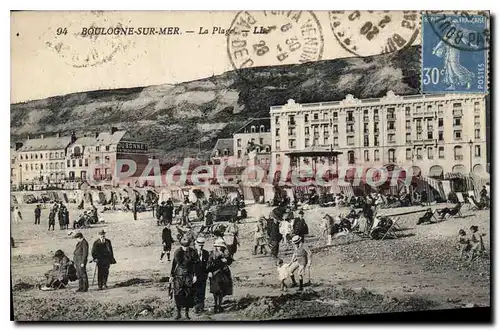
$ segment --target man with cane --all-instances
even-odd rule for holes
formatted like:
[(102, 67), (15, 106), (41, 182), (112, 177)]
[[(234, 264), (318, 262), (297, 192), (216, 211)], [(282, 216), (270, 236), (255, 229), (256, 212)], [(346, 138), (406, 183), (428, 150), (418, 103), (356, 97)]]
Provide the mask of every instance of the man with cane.
[(291, 276), (292, 283), (292, 287), (298, 286), (297, 285), (294, 274), (298, 269), (299, 281), (299, 291), (303, 291), (303, 280), (306, 268), (309, 270), (309, 279), (308, 283), (310, 283), (310, 270), (312, 254), (309, 250), (305, 248), (301, 236), (296, 235), (292, 238), (292, 242), (295, 246), (295, 250), (292, 257), (289, 268)]
[(92, 254), (93, 260), (96, 264), (98, 281), (98, 287), (100, 291), (104, 288), (102, 287), (107, 288), (107, 283), (109, 272), (110, 265), (116, 263), (113, 252), (111, 241), (105, 237), (105, 231), (101, 230), (98, 235), (102, 236), (94, 242), (92, 250)]
[(87, 292), (89, 287), (87, 272), (86, 268), (89, 250), (89, 246), (87, 241), (83, 236), (81, 232), (77, 232), (73, 237), (78, 240), (75, 248), (73, 261), (76, 269), (79, 285), (77, 292)]

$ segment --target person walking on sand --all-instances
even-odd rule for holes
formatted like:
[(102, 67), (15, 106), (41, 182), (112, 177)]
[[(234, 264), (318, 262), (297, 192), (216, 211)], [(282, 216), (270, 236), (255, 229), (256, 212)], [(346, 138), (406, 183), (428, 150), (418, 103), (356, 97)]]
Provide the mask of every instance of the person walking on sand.
[(210, 291), (214, 297), (214, 314), (223, 312), (222, 305), (223, 296), (232, 295), (233, 293), (233, 285), (231, 273), (229, 266), (232, 262), (232, 259), (223, 240), (219, 239), (214, 242), (214, 249), (210, 254), (207, 266), (207, 271), (211, 273), (212, 277), (210, 279)]
[(197, 252), (194, 248), (190, 247), (191, 241), (186, 237), (182, 237), (180, 241), (181, 247), (175, 251), (172, 263), (171, 272), (171, 277), (173, 284), (174, 298), (177, 310), (176, 320), (181, 319), (181, 311), (183, 307), (185, 310), (185, 315), (186, 319), (190, 319), (189, 314), (189, 309), (194, 307), (195, 287), (197, 280), (196, 272), (199, 262), (199, 257)]
[(205, 242), (205, 238), (199, 236), (196, 240), (196, 248), (197, 252), (200, 262), (196, 270), (196, 274), (197, 280), (195, 284), (196, 293), (195, 300), (195, 313), (202, 313), (205, 307), (206, 285), (208, 277), (208, 273), (207, 269), (209, 257), (209, 252), (204, 249)]
[(16, 224), (20, 224), (20, 223), (23, 219), (20, 211), (17, 206), (14, 209), (13, 215), (14, 219), (14, 221)]
[(303, 280), (306, 269), (310, 268), (312, 255), (310, 251), (304, 247), (304, 244), (300, 236), (297, 235), (292, 238), (292, 242), (295, 246), (295, 250), (290, 263), (290, 271), (292, 283), (292, 287), (296, 287), (297, 285), (294, 274), (296, 270), (299, 277), (299, 291), (302, 291), (303, 287)]
[(172, 236), (171, 228), (170, 223), (166, 223), (165, 227), (162, 231), (162, 241), (163, 249), (160, 258), (160, 262), (162, 261), (165, 254), (167, 255), (167, 259), (170, 263), (170, 254), (172, 246), (174, 240)]
[(41, 213), (41, 209), (40, 205), (37, 205), (34, 211), (35, 219), (35, 223), (34, 223), (35, 225), (40, 224)]
[(48, 222), (49, 222), (49, 226), (48, 231), (50, 231), (51, 226), (54, 232), (56, 212), (55, 209), (51, 209), (49, 213)]
[(238, 226), (235, 224), (235, 220), (232, 220), (228, 225), (225, 232), (224, 236), (224, 240), (227, 246), (229, 254), (230, 254), (233, 259), (234, 259), (234, 255), (237, 251), (237, 247), (239, 246), (239, 242), (238, 238), (239, 232)]
[(110, 240), (105, 237), (106, 232), (103, 230), (99, 231), (100, 238), (95, 241), (93, 245), (92, 251), (92, 255), (93, 259), (97, 266), (98, 288), (100, 291), (104, 288), (108, 288), (107, 284), (109, 273), (110, 265), (116, 263), (114, 256), (112, 245)]
[(74, 252), (74, 257), (73, 259), (77, 274), (79, 284), (78, 288), (75, 292), (88, 292), (89, 285), (86, 266), (87, 266), (88, 257), (89, 251), (89, 245), (87, 241), (83, 236), (81, 232), (77, 232), (73, 237), (78, 240)]
[(269, 222), (267, 230), (267, 235), (268, 233), (271, 249), (271, 255), (276, 258), (278, 257), (279, 251), (279, 245), (282, 239), (282, 236), (279, 230), (279, 222), (277, 218), (273, 216), (271, 222)]
[(267, 249), (268, 245), (267, 238), (267, 234), (265, 230), (265, 222), (267, 222), (267, 220), (263, 217), (261, 217), (257, 222), (256, 229), (254, 235), (254, 248), (252, 254), (255, 255), (258, 253), (259, 247), (260, 249), (260, 254), (268, 255), (267, 254)]

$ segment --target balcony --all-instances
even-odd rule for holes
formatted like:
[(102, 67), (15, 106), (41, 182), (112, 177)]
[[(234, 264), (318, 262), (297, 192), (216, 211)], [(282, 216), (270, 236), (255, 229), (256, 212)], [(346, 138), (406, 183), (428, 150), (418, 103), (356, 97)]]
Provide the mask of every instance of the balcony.
[(369, 121), (369, 116), (368, 115), (364, 115), (363, 117), (363, 121), (365, 122), (369, 122), (370, 120)]
[(288, 121), (288, 126), (295, 126), (296, 124), (296, 122), (294, 121)]
[(463, 116), (463, 113), (461, 109), (454, 109), (453, 112), (453, 116)]
[(388, 115), (387, 118), (388, 121), (395, 121), (396, 119), (397, 118), (393, 115)]
[(70, 154), (70, 159), (83, 159), (84, 155), (80, 153), (81, 154)]
[(396, 133), (396, 129), (394, 128), (388, 128), (387, 131), (387, 133)]

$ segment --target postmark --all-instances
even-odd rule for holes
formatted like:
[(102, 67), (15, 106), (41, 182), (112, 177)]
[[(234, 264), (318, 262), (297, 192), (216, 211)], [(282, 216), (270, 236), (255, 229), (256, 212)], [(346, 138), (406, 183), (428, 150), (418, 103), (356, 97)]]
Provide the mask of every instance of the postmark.
[[(100, 35), (92, 34), (88, 35), (82, 34), (82, 27), (88, 27), (88, 29), (96, 28), (100, 26), (106, 25), (116, 29), (121, 29), (121, 23), (111, 24), (104, 13), (95, 11), (79, 15), (77, 21), (70, 21), (64, 27), (60, 26), (52, 27), (49, 32), (50, 36), (45, 44), (62, 58), (66, 64), (76, 68), (95, 67), (111, 61), (115, 57), (117, 53), (123, 52), (130, 47), (131, 43), (130, 38), (121, 38), (117, 35)], [(93, 23), (88, 24), (89, 20)]]
[(420, 31), (420, 14), (416, 11), (404, 11), (400, 12), (388, 11), (330, 11), (329, 14), (331, 28), (335, 37), (341, 46), (349, 52), (357, 56), (368, 56), (394, 52), (403, 49), (412, 45), (418, 36)]
[(227, 50), (229, 59), (234, 70), (263, 66), (295, 64), (322, 60), (324, 42), (322, 29), (320, 23), (312, 11), (241, 11), (236, 15), (231, 24), (230, 32), (227, 37)]
[(448, 93), (452, 92), (461, 93), (486, 93), (488, 88), (488, 59), (489, 37), (489, 19), (487, 15), (463, 13), (450, 14), (444, 13), (426, 13), (422, 17), (422, 63), (421, 84), (423, 93)]

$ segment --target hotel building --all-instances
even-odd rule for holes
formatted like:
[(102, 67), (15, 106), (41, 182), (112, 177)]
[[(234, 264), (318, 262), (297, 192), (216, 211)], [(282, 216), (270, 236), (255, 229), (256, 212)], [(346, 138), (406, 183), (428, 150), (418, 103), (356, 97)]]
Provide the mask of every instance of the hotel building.
[(423, 176), (440, 177), (447, 173), (486, 172), (486, 108), (484, 95), (443, 94), (399, 96), (390, 91), (383, 98), (357, 99), (350, 95), (340, 101), (299, 104), (290, 99), (286, 105), (271, 107), (272, 159), (278, 164), (289, 161), (285, 153), (306, 150), (333, 150), (343, 152), (339, 157), (339, 165), (359, 165), (374, 167), (391, 164), (419, 167)]

